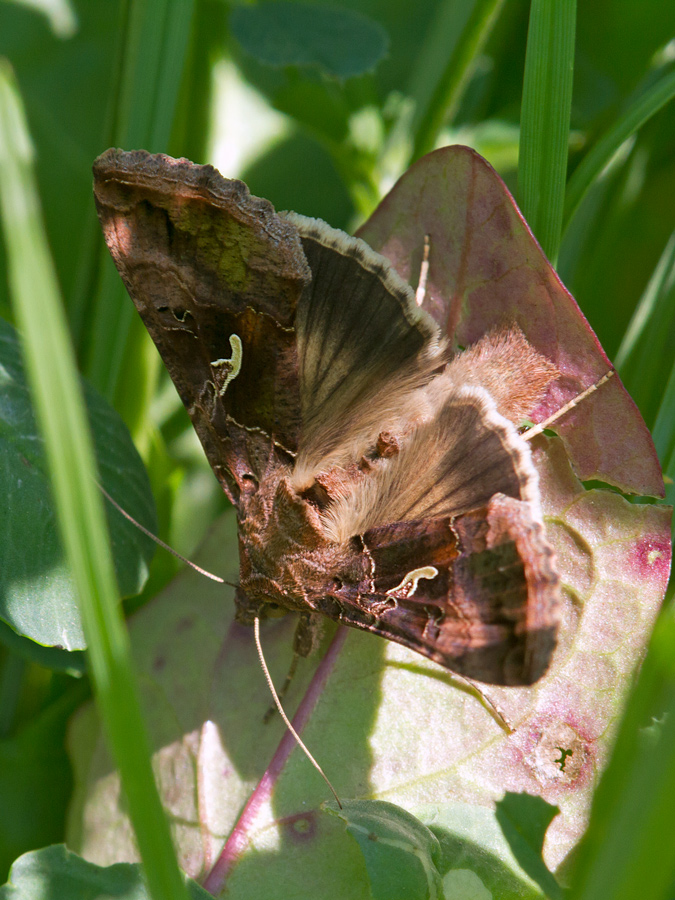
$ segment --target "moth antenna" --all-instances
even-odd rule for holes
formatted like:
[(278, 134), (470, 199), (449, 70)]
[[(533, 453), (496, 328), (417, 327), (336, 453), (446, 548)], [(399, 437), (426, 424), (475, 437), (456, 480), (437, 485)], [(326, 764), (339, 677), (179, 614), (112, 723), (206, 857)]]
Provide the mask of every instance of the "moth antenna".
[(428, 279), (429, 267), (430, 245), (430, 238), (428, 234), (425, 234), (424, 239), (423, 253), (418, 284), (415, 295), (415, 299), (418, 306), (422, 306), (426, 295), (426, 288)]
[[(294, 651), (293, 657), (283, 685), (281, 689), (278, 693), (279, 700), (282, 701), (291, 684), (296, 672), (298, 663), (301, 655), (296, 651)], [(276, 711), (276, 706), (273, 705), (268, 709), (263, 718), (263, 723), (266, 725)]]
[(529, 440), (541, 433), (553, 423), (579, 404), (587, 397), (594, 392), (610, 379), (615, 373), (615, 369), (611, 369), (597, 381), (564, 405), (552, 415), (543, 421), (533, 426), (520, 435), (524, 440)]
[(290, 732), (311, 763), (319, 773), (326, 783), (333, 795), (340, 809), (343, 808), (339, 797), (336, 791), (318, 763), (304, 743), (292, 725), (284, 710), (277, 694), (264, 657), (260, 637), (260, 621), (259, 617), (255, 617), (253, 621), (254, 633), (255, 641), (260, 663), (270, 691), (274, 700), (276, 706), (287, 728)]
[(237, 589), (238, 585), (233, 584), (212, 573), (211, 573), (185, 557), (146, 528), (125, 510), (106, 490), (101, 484), (97, 482), (99, 489), (109, 502), (130, 522), (138, 529), (158, 545), (188, 566), (200, 574), (205, 576), (216, 582), (229, 585)]

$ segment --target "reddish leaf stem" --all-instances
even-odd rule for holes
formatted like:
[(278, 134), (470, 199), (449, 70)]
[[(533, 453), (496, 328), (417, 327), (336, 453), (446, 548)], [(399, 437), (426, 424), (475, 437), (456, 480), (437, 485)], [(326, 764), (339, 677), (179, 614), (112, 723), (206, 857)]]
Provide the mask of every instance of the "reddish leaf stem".
[[(269, 765), (250, 797), (213, 867), (203, 882), (204, 888), (216, 897), (220, 893), (231, 870), (250, 841), (250, 834), (261, 807), (268, 801), (282, 771), (292, 751), (297, 745), (291, 733), (286, 731)], [(322, 692), (328, 677), (332, 670), (348, 633), (347, 628), (339, 627), (326, 653), (318, 667), (292, 721), (293, 726), (298, 733), (302, 733)]]

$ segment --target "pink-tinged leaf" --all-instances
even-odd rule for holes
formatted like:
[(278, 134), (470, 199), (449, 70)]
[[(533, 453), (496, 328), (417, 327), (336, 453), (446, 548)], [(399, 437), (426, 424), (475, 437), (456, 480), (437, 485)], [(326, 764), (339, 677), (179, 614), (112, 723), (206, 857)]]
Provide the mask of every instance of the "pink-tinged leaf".
[[(260, 779), (269, 777), (271, 760), (287, 732), (277, 715), (266, 725), (263, 719), (272, 701), (257, 660), (252, 630), (234, 623), (233, 590), (208, 581), (188, 570), (129, 620), (132, 642), (145, 704), (146, 719), (153, 743), (155, 773), (171, 825), (181, 867), (200, 880), (210, 871)], [(366, 881), (362, 856), (339, 822), (319, 810), (328, 788), (296, 747), (280, 780), (275, 776), (255, 819), (241, 832), (232, 854), (228, 896), (235, 898), (341, 897), (365, 900), (366, 894), (352, 893), (352, 886)], [(70, 733), (69, 747), (76, 771), (77, 790), (69, 821), (69, 846), (79, 848), (87, 859), (110, 862), (137, 860), (137, 853), (118, 779), (112, 767), (93, 705), (78, 713)], [(325, 741), (315, 731), (332, 711), (324, 693), (311, 728), (304, 732), (341, 792), (366, 795), (370, 756), (366, 737), (375, 714), (384, 641), (366, 642), (372, 651), (365, 676), (368, 699), (359, 688), (345, 695), (340, 717), (327, 732), (338, 739), (334, 752), (324, 755)], [(262, 623), (264, 651), (275, 682), (281, 684), (290, 664), (295, 623), (291, 616)], [(211, 534), (199, 562), (231, 579), (237, 576), (236, 531), (234, 516), (226, 516)], [(303, 660), (285, 702), (292, 713), (308, 689), (316, 663)]]
[(556, 548), (563, 589), (561, 640), (551, 670), (532, 692), (489, 688), (488, 694), (515, 729), (498, 747), (484, 748), (460, 769), (459, 780), (470, 785), (474, 802), (480, 802), (481, 794), (496, 796), (503, 790), (536, 794), (562, 810), (548, 830), (544, 856), (550, 868), (557, 868), (574, 846), (585, 826), (591, 794), (612, 743), (613, 733), (633, 671), (643, 652), (668, 581), (671, 552), (669, 537), (670, 509), (661, 506), (631, 504), (614, 491), (586, 490), (573, 474), (560, 440), (538, 438), (533, 452), (540, 477), (548, 537)]
[[(430, 268), (424, 305), (446, 334), (460, 346), (470, 345), (490, 330), (516, 322), (533, 346), (555, 362), (562, 373), (532, 417), (535, 422), (545, 419), (600, 378), (612, 367), (587, 321), (545, 257), (500, 177), (482, 157), (468, 147), (452, 146), (427, 154), (406, 172), (359, 231), (359, 236), (389, 259), (404, 278), (414, 285), (418, 281), (425, 234), (430, 237)], [(652, 440), (635, 405), (616, 376), (554, 425), (566, 444), (576, 472), (582, 480), (599, 480), (639, 495), (663, 496), (663, 482)]]
[[(556, 548), (564, 588), (562, 637), (549, 673), (532, 688), (483, 688), (514, 731), (506, 734), (477, 692), (415, 652), (352, 629), (303, 736), (342, 797), (386, 799), (416, 813), (431, 804), (436, 812), (422, 820), (431, 826), (457, 803), (489, 811), (506, 790), (538, 795), (561, 809), (548, 830), (543, 857), (554, 870), (574, 847), (586, 825), (592, 792), (607, 754), (634, 668), (638, 663), (665, 590), (670, 563), (669, 510), (660, 506), (631, 504), (615, 491), (585, 490), (572, 471), (560, 440), (539, 436), (533, 449), (541, 480), (548, 536)], [(258, 781), (265, 776), (284, 731), (278, 717), (263, 725), (270, 700), (255, 654), (251, 630), (234, 624), (231, 592), (188, 572), (133, 617), (130, 627), (155, 747), (155, 765), (183, 868), (199, 879), (211, 869)], [(229, 898), (362, 898), (366, 881), (362, 860), (343, 831), (318, 809), (328, 789), (296, 748), (255, 817), (240, 834), (230, 863)], [(70, 740), (79, 798), (72, 811), (69, 844), (99, 865), (137, 858), (127, 817), (97, 723), (89, 710), (75, 724)], [(294, 624), (291, 616), (263, 623), (263, 645), (276, 683), (281, 684), (290, 660)], [(232, 577), (237, 569), (232, 519), (212, 535), (201, 563)], [(304, 660), (285, 704), (292, 713), (306, 691), (316, 664)], [(485, 853), (491, 852), (495, 826), (489, 814), (471, 841), (485, 839)], [(529, 883), (512, 861), (509, 877)]]
[[(661, 485), (648, 434), (616, 376), (577, 407), (559, 427), (564, 440), (539, 435), (531, 443), (539, 475), (547, 535), (556, 552), (563, 590), (560, 640), (549, 672), (531, 688), (483, 688), (484, 694), (413, 651), (351, 629), (302, 736), (343, 798), (386, 800), (403, 806), (457, 841), (468, 840), (514, 888), (484, 880), (504, 900), (540, 897), (539, 889), (495, 841), (494, 805), (506, 791), (535, 794), (561, 809), (548, 828), (543, 859), (554, 870), (574, 848), (586, 825), (592, 792), (609, 751), (624, 699), (664, 594), (670, 566), (670, 510), (657, 505), (630, 503), (615, 490), (587, 490), (579, 479), (593, 477), (641, 493), (658, 493)], [(362, 856), (337, 822), (319, 811), (329, 792), (297, 748), (279, 773), (272, 762), (285, 731), (277, 716), (265, 726), (262, 719), (271, 702), (257, 662), (251, 631), (233, 623), (232, 589), (217, 587), (189, 571), (134, 616), (130, 627), (155, 747), (155, 765), (183, 868), (198, 879), (210, 872), (255, 787), (264, 779), (256, 814), (239, 827), (228, 860), (227, 897), (366, 900), (367, 880)], [(500, 324), (516, 321), (532, 343), (557, 362), (565, 377), (538, 413), (542, 418), (604, 373), (609, 365), (587, 323), (546, 262), (497, 176), (470, 150), (457, 148), (422, 159), (399, 183), (368, 225), (370, 240), (392, 257), (404, 276), (415, 282), (423, 234), (431, 234), (432, 262), (429, 297), (432, 312), (463, 346)], [(71, 815), (69, 844), (100, 865), (137, 858), (126, 814), (98, 726), (90, 710), (79, 717), (70, 736), (78, 791)], [(293, 616), (263, 622), (262, 641), (275, 683), (282, 683), (292, 657)], [(210, 539), (200, 563), (232, 580), (237, 578), (235, 523), (230, 517)], [(304, 659), (284, 704), (292, 714), (308, 690), (317, 663)], [(511, 730), (505, 730), (490, 704), (502, 713)], [(470, 839), (460, 824), (473, 821)], [(468, 875), (486, 878), (478, 867)]]

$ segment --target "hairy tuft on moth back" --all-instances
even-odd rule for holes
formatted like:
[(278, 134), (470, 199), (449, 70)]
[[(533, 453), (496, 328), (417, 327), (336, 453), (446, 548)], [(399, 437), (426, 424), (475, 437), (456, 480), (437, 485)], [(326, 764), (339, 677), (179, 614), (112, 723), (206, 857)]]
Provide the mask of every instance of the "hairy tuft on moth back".
[[(238, 620), (248, 623), (282, 609), (298, 611), (305, 626), (321, 616), (392, 639), (463, 675), (494, 684), (531, 684), (545, 672), (555, 645), (558, 616), (558, 581), (553, 552), (544, 535), (538, 481), (528, 445), (516, 428), (542, 399), (558, 372), (554, 364), (532, 347), (516, 325), (506, 324), (454, 356), (433, 320), (417, 305), (413, 291), (388, 262), (361, 240), (294, 213), (276, 214), (269, 203), (250, 196), (244, 184), (221, 178), (215, 170), (159, 155), (110, 150), (94, 164), (96, 204), (111, 254), (188, 410), (214, 472), (238, 511), (241, 580), (236, 596)], [(304, 628), (296, 641), (302, 651), (311, 647)]]
[(531, 347), (516, 323), (505, 328), (493, 330), (453, 359), (450, 368), (457, 382), (481, 386), (490, 394), (500, 414), (517, 424), (521, 423), (542, 401), (551, 382), (560, 375), (555, 364)]

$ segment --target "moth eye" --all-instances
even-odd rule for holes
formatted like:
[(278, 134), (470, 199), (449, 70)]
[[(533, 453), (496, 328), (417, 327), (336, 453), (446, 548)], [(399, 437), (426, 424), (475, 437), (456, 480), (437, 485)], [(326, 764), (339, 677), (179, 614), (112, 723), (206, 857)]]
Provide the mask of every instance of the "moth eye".
[(258, 483), (257, 479), (253, 474), (249, 473), (245, 473), (241, 475), (242, 481), (247, 482), (247, 483), (257, 487)]
[(338, 590), (340, 590), (343, 586), (343, 582), (340, 578), (336, 577), (335, 576), (332, 580), (334, 587)]
[(283, 616), (288, 612), (285, 608), (274, 602), (267, 602), (265, 606), (265, 612), (268, 617), (279, 617)]

